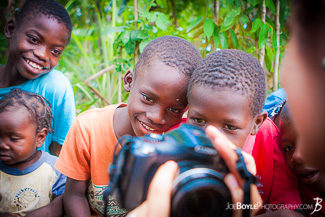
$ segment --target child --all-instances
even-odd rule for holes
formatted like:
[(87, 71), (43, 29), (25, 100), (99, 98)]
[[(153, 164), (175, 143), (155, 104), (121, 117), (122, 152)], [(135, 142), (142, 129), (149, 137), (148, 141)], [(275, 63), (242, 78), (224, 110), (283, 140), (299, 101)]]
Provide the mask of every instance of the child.
[(213, 125), (228, 137), (234, 144), (250, 154), (252, 154), (255, 160), (257, 169), (257, 176), (260, 182), (257, 186), (265, 204), (283, 204), (292, 209), (294, 204), (298, 207), (301, 203), (296, 178), (290, 171), (286, 165), (285, 160), (278, 146), (279, 140), (279, 133), (273, 122), (267, 118), (267, 112), (261, 111), (264, 103), (265, 95), (265, 79), (263, 71), (258, 61), (251, 55), (239, 50), (221, 50), (207, 56), (194, 72), (191, 78), (188, 91), (189, 109), (187, 119), (187, 123), (203, 127), (209, 125)]
[(279, 123), (282, 141), (281, 146), (283, 151), (285, 155), (286, 161), (288, 166), (291, 170), (297, 177), (300, 185), (302, 199), (304, 204), (311, 204), (315, 207), (316, 202), (314, 198), (318, 198), (322, 199), (321, 206), (322, 206), (320, 210), (310, 215), (315, 209), (307, 209), (309, 216), (325, 216), (325, 201), (324, 203), (325, 195), (325, 176), (324, 172), (318, 169), (311, 167), (304, 163), (300, 155), (295, 150), (297, 139), (297, 134), (292, 122), (291, 113), (289, 108), (288, 103), (285, 103), (280, 114)]
[[(128, 104), (112, 105), (104, 108), (91, 110), (79, 115), (69, 131), (56, 167), (59, 171), (68, 176), (64, 201), (65, 208), (68, 215), (75, 216), (90, 216), (88, 200), (92, 209), (99, 214), (103, 215), (103, 193), (108, 184), (108, 166), (112, 162), (114, 149), (117, 142), (123, 135), (140, 136), (150, 133), (162, 133), (179, 123), (187, 107), (187, 86), (191, 74), (202, 59), (196, 48), (190, 43), (183, 39), (172, 36), (164, 36), (151, 41), (145, 48), (135, 67), (135, 71), (129, 70), (124, 76), (124, 89), (129, 93)], [(109, 205), (109, 215), (116, 216), (126, 216), (126, 211), (119, 208), (112, 199)]]
[(54, 133), (47, 136), (44, 145), (39, 149), (58, 156), (67, 133), (76, 115), (73, 91), (70, 82), (61, 72), (54, 69), (58, 62), (62, 53), (69, 42), (71, 34), (72, 26), (69, 15), (63, 6), (55, 0), (27, 0), (17, 15), (16, 20), (10, 20), (6, 25), (4, 30), (5, 35), (9, 41), (9, 52), (7, 64), (0, 66), (0, 98), (7, 94), (13, 89), (17, 88), (42, 95), (51, 103), (54, 120)]
[(0, 216), (17, 216), (29, 214), (36, 216), (63, 216), (63, 207), (62, 200), (65, 187), (66, 177), (57, 171), (54, 167), (57, 157), (50, 155), (45, 152), (37, 150), (43, 143), (48, 133), (52, 133), (52, 114), (51, 109), (46, 99), (37, 94), (19, 90), (20, 89), (14, 89), (0, 100), (0, 196)]

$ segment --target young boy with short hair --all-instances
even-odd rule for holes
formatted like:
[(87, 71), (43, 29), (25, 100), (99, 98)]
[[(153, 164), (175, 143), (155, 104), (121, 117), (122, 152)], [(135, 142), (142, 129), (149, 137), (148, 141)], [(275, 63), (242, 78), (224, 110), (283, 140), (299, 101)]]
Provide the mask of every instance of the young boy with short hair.
[(10, 93), (4, 96), (0, 101), (0, 196), (0, 216), (24, 216), (27, 214), (34, 216), (62, 216), (64, 213), (62, 200), (65, 187), (66, 177), (57, 171), (54, 167), (57, 157), (42, 151), (37, 150), (43, 143), (48, 133), (53, 133), (52, 122), (52, 112), (47, 100), (38, 94), (22, 91), (18, 89), (13, 89)]
[(250, 154), (252, 154), (255, 160), (257, 169), (257, 176), (259, 180), (257, 186), (265, 204), (280, 204), (287, 205), (288, 208), (295, 209), (293, 205), (299, 206), (301, 202), (296, 178), (285, 164), (285, 160), (278, 146), (279, 142), (279, 131), (271, 120), (267, 118), (267, 113), (262, 110), (265, 97), (265, 79), (263, 70), (258, 61), (251, 55), (239, 50), (221, 50), (208, 55), (196, 69), (191, 77), (188, 92), (189, 107), (187, 119), (187, 123), (203, 127), (210, 125), (215, 126), (231, 140), (234, 144)]
[[(89, 216), (93, 214), (104, 215), (103, 193), (109, 182), (108, 168), (113, 159), (114, 149), (118, 141), (123, 135), (140, 136), (151, 133), (159, 134), (167, 131), (180, 122), (183, 114), (187, 108), (187, 89), (190, 75), (203, 58), (195, 47), (186, 40), (173, 36), (164, 36), (151, 41), (145, 48), (135, 67), (135, 71), (129, 69), (124, 76), (124, 89), (129, 93), (128, 104), (111, 105), (104, 108), (90, 110), (79, 115), (70, 130), (68, 134), (58, 161), (56, 165), (57, 169), (68, 177), (64, 199), (64, 203), (67, 214), (73, 216)], [(126, 216), (126, 211), (120, 209), (114, 200), (110, 200), (108, 214), (112, 216)], [(88, 202), (90, 203), (92, 211), (90, 211)]]
[[(316, 217), (325, 216), (325, 176), (324, 172), (319, 169), (312, 167), (305, 163), (300, 155), (296, 151), (297, 133), (294, 127), (292, 120), (290, 108), (287, 101), (282, 108), (281, 112), (279, 115), (279, 127), (281, 135), (281, 147), (286, 159), (287, 165), (291, 170), (297, 177), (299, 182), (301, 193), (302, 200), (303, 204), (311, 205), (311, 209), (303, 209), (310, 216)], [(320, 207), (316, 207), (316, 203), (319, 203)]]
[(72, 28), (72, 24), (69, 15), (66, 10), (61, 4), (54, 0), (27, 0), (17, 15), (16, 20), (11, 20), (5, 25), (4, 33), (9, 42), (9, 52), (7, 64), (0, 66), (0, 98), (7, 94), (13, 89), (17, 88), (42, 95), (51, 103), (54, 120), (54, 133), (47, 136), (44, 145), (39, 148), (42, 150), (58, 156), (66, 135), (75, 118), (76, 114), (73, 90), (69, 81), (60, 71), (54, 69), (58, 62), (64, 49), (69, 44)]

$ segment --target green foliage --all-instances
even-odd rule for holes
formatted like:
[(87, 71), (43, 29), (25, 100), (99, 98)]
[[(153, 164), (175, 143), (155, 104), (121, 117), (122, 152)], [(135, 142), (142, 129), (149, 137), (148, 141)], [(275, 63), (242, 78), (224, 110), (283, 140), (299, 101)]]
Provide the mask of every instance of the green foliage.
[[(246, 51), (258, 58), (261, 47), (265, 45), (265, 66), (268, 79), (272, 79), (273, 66), (276, 50), (276, 35), (275, 31), (276, 1), (272, 0), (265, 0), (266, 12), (266, 23), (261, 20), (262, 0), (219, 0), (220, 8), (217, 22), (213, 14), (213, 0), (206, 6), (206, 1), (196, 0), (139, 0), (137, 5), (138, 17), (135, 21), (135, 14), (134, 1), (120, 0), (96, 0), (92, 1), (70, 0), (62, 1), (70, 14), (74, 24), (74, 28), (71, 42), (62, 57), (58, 68), (66, 73), (71, 80), (74, 88), (78, 108), (80, 112), (93, 107), (101, 107), (107, 105), (106, 101), (95, 94), (85, 83), (86, 79), (113, 64), (114, 70), (108, 72), (89, 82), (90, 86), (98, 91), (110, 103), (116, 103), (127, 100), (128, 94), (123, 89), (121, 80), (122, 76), (127, 70), (134, 68), (136, 55), (138, 57), (149, 42), (155, 38), (165, 35), (172, 35), (181, 37), (191, 42), (196, 46), (203, 56), (218, 49), (234, 48)], [(281, 58), (288, 38), (288, 32), (284, 24), (290, 14), (289, 3), (285, 0), (280, 0), (281, 4), (280, 13), (281, 33), (280, 42)], [(208, 7), (208, 16), (205, 15)]]

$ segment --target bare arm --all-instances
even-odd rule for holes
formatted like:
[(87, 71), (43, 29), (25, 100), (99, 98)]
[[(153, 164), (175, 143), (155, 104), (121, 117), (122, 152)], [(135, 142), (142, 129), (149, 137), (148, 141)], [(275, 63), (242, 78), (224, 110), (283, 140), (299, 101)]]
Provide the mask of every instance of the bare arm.
[(86, 192), (88, 184), (88, 181), (81, 181), (72, 179), (68, 177), (67, 179), (65, 193), (64, 192), (63, 202), (66, 214), (70, 217), (90, 217), (91, 215), (89, 204), (86, 196)]
[(63, 146), (58, 143), (54, 141), (53, 140), (49, 148), (50, 153), (53, 155), (59, 156), (60, 152), (62, 148), (62, 147)]
[(26, 217), (36, 217), (40, 216), (53, 217), (60, 217), (64, 215), (63, 202), (63, 195), (59, 195), (61, 196), (56, 197), (51, 203), (38, 209), (34, 210), (34, 211), (27, 214)]

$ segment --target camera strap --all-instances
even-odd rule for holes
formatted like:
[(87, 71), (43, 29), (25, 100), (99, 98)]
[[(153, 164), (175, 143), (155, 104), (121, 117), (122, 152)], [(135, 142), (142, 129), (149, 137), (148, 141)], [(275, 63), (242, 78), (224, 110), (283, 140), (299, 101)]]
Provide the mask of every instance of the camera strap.
[(249, 217), (251, 205), (250, 206), (251, 200), (251, 187), (250, 189), (251, 184), (255, 184), (257, 179), (256, 178), (255, 176), (250, 173), (247, 169), (242, 152), (241, 154), (242, 150), (241, 148), (239, 148), (235, 149), (235, 151), (238, 156), (238, 158), (236, 162), (236, 167), (240, 175), (245, 181), (243, 188), (244, 194), (244, 198), (243, 203), (247, 209), (244, 209), (243, 212), (243, 217)]

